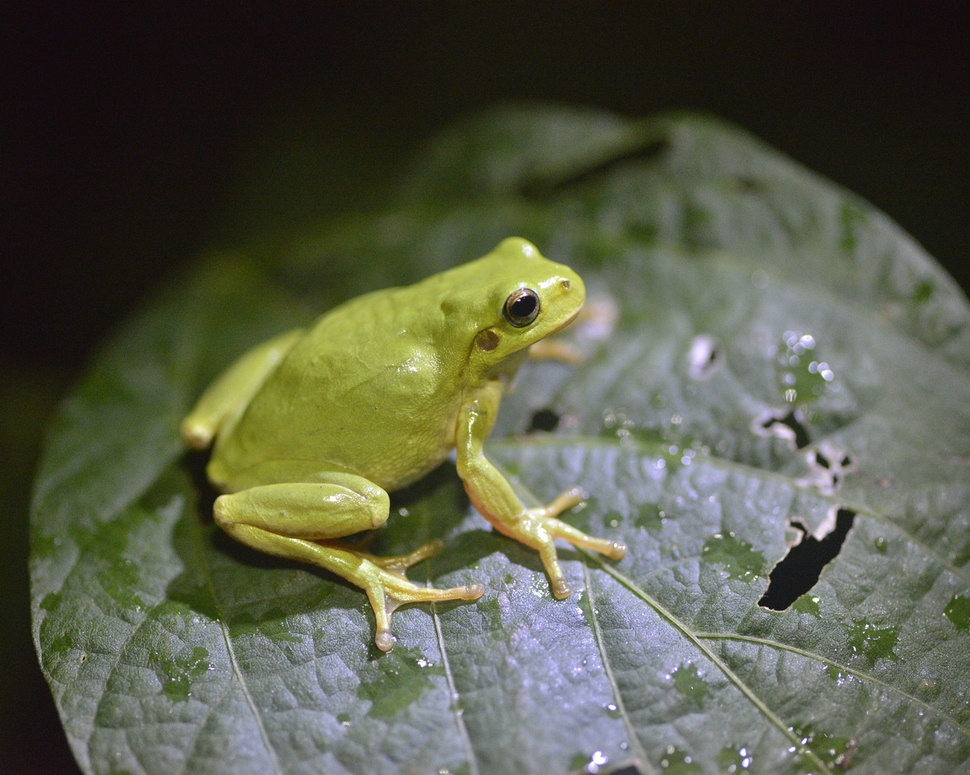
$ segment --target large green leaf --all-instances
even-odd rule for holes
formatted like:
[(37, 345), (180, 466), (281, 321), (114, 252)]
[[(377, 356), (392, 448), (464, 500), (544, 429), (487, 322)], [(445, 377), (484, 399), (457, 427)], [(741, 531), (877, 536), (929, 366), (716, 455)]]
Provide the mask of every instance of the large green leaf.
[[(706, 118), (676, 115), (638, 123), (599, 113), (548, 108), (497, 111), (472, 119), (431, 142), (387, 210), (293, 240), (260, 263), (213, 257), (121, 332), (59, 415), (36, 486), (31, 570), (36, 644), (76, 756), (86, 772), (383, 773), (604, 772), (635, 761), (633, 772), (952, 773), (970, 768), (970, 314), (966, 299), (934, 261), (884, 215), (736, 129)], [(510, 233), (525, 236), (584, 275), (602, 320), (571, 335), (586, 357), (578, 366), (539, 361), (524, 367), (487, 451), (529, 502), (545, 501), (570, 484), (582, 483), (590, 498), (569, 520), (597, 535), (623, 537), (630, 551), (619, 564), (564, 549), (573, 598), (554, 601), (536, 553), (494, 534), (469, 506), (449, 466), (400, 496), (377, 547), (391, 553), (440, 536), (446, 551), (410, 574), (440, 585), (481, 582), (487, 591), (477, 603), (409, 607), (394, 615), (398, 647), (386, 656), (373, 647), (373, 621), (363, 594), (319, 571), (258, 556), (222, 536), (211, 523), (211, 493), (177, 441), (177, 423), (206, 382), (244, 348), (350, 293), (417, 278), (485, 252)], [(821, 538), (852, 523), (842, 547), (813, 587), (780, 611), (761, 606), (771, 571), (807, 532)], [(798, 575), (788, 562), (771, 583)]]

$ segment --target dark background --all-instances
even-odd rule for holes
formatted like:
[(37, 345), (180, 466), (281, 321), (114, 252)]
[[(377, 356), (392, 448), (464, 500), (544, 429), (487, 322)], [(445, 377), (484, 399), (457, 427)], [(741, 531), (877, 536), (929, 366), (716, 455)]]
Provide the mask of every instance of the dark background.
[[(0, 615), (8, 625), (0, 644), (0, 771), (71, 772), (74, 766), (28, 636), (26, 510), (44, 421), (105, 334), (199, 252), (261, 225), (285, 229), (349, 206), (379, 205), (382, 181), (392, 177), (415, 144), (462, 113), (508, 99), (539, 99), (596, 105), (636, 117), (669, 108), (702, 109), (730, 119), (879, 206), (917, 238), (967, 288), (970, 283), (967, 214), (970, 210), (970, 13), (960, 3), (795, 3), (423, 2), (321, 3), (312, 4), (248, 4), (95, 9), (82, 3), (0, 11), (0, 218), (0, 529)], [(317, 148), (314, 165), (275, 170), (264, 151), (282, 140), (296, 150)], [(266, 205), (264, 174), (307, 196), (285, 212)]]

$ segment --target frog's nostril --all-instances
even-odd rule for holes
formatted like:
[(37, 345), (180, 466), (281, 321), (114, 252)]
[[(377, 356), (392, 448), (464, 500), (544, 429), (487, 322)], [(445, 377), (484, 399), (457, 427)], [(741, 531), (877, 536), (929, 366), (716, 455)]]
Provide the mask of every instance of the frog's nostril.
[(570, 280), (566, 279), (561, 280), (561, 284), (564, 290), (568, 290), (571, 286)]

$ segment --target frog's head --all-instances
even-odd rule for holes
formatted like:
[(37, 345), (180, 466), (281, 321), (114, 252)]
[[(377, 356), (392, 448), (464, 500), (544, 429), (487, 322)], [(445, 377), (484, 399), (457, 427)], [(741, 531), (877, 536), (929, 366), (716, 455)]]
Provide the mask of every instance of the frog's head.
[(443, 297), (441, 308), (452, 336), (470, 346), (469, 361), (484, 369), (489, 369), (564, 327), (576, 317), (585, 301), (585, 287), (581, 278), (567, 266), (546, 259), (533, 244), (521, 238), (513, 237), (504, 240), (488, 255), (450, 271), (450, 291)]

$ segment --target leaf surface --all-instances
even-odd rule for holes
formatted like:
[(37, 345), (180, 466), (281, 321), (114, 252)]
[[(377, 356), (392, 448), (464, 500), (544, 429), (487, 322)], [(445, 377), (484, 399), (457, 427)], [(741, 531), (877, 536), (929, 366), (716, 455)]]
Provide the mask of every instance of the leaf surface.
[[(952, 773), (970, 764), (970, 310), (959, 288), (915, 242), (882, 214), (732, 126), (689, 114), (633, 122), (593, 111), (521, 107), (482, 114), (432, 140), (386, 210), (296, 238), (262, 262), (209, 258), (111, 341), (55, 423), (34, 492), (32, 570), (35, 641), (75, 754), (87, 773), (397, 773), (608, 772), (627, 763), (648, 772)], [(418, 278), (484, 253), (510, 233), (526, 237), (585, 277), (596, 315), (568, 334), (581, 363), (532, 361), (519, 374), (487, 451), (528, 503), (541, 503), (579, 482), (590, 495), (567, 519), (592, 534), (624, 539), (630, 551), (619, 564), (563, 549), (573, 598), (555, 601), (535, 552), (493, 533), (467, 502), (448, 465), (397, 498), (376, 547), (394, 554), (442, 537), (446, 550), (409, 574), (442, 586), (480, 582), (487, 591), (478, 603), (407, 607), (395, 614), (396, 650), (384, 656), (374, 649), (372, 616), (363, 593), (321, 572), (251, 553), (218, 532), (210, 518), (212, 494), (177, 441), (177, 424), (207, 382), (245, 348), (350, 294)], [(777, 611), (761, 603), (767, 588), (804, 570), (782, 562), (798, 542), (832, 541), (836, 525), (851, 525), (835, 558)]]

